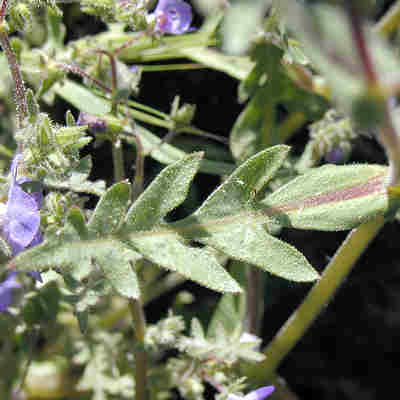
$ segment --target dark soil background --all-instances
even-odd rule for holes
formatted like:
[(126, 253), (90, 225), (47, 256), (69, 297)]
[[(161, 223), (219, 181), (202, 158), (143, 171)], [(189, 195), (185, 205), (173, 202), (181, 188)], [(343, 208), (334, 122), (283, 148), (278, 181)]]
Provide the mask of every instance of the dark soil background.
[[(400, 227), (398, 221), (387, 224), (358, 263), (331, 303), (291, 354), (282, 364), (279, 371), (300, 399), (341, 400), (370, 400), (392, 398), (398, 393), (398, 375), (400, 371), (400, 343), (397, 339), (400, 335), (400, 247), (399, 243)], [(178, 93), (183, 101), (197, 104), (196, 126), (211, 132), (227, 136), (242, 107), (237, 102), (237, 82), (222, 73), (204, 69), (196, 71), (159, 73), (144, 73), (139, 101), (168, 112), (173, 98)], [(271, 277), (265, 288), (265, 314), (262, 335), (266, 344), (303, 298), (312, 285), (296, 284)], [(302, 251), (314, 267), (322, 271), (330, 258), (346, 236), (347, 232), (329, 233), (312, 231), (284, 230), (281, 237)], [(199, 313), (205, 322), (219, 295), (192, 284), (188, 284), (184, 287), (194, 293), (196, 300), (194, 304), (185, 308), (185, 317)], [(104, 28), (100, 22), (86, 16), (73, 18), (69, 12), (70, 6), (64, 6), (70, 40), (87, 34), (97, 32)], [(385, 163), (385, 157), (381, 147), (372, 139), (362, 139), (357, 145), (350, 162)], [(201, 174), (196, 178), (191, 198), (192, 203), (177, 212), (176, 217), (180, 217), (198, 204), (219, 184), (215, 176)], [(93, 155), (95, 168), (93, 177), (110, 178), (111, 150), (106, 146), (88, 149)], [(168, 310), (175, 298), (171, 295), (150, 304), (146, 311), (151, 322), (155, 321)], [(308, 132), (304, 129), (294, 139), (292, 143), (298, 150), (305, 144)], [(146, 170), (149, 181), (163, 166), (149, 161)], [(376, 19), (388, 8), (392, 1), (378, 1)], [(68, 105), (59, 102), (58, 115), (63, 115)], [(197, 16), (196, 23), (201, 20)]]

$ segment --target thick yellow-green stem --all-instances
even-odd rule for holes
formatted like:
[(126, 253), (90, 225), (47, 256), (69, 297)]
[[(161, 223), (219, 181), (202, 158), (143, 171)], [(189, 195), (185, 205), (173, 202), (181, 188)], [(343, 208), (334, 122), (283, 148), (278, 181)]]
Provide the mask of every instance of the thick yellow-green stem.
[(373, 220), (369, 221), (354, 229), (350, 233), (326, 268), (321, 278), (314, 286), (302, 303), (278, 332), (274, 338), (264, 351), (266, 358), (265, 360), (249, 368), (247, 374), (251, 380), (259, 383), (270, 381), (280, 363), (304, 335), (307, 330), (315, 319), (327, 305), (334, 295), (336, 291), (351, 271), (353, 266), (377, 234), (384, 224), (384, 217), (380, 216)]
[(386, 37), (390, 35), (399, 27), (400, 23), (400, 1), (398, 0), (389, 10), (379, 22), (375, 26), (375, 30), (380, 33)]

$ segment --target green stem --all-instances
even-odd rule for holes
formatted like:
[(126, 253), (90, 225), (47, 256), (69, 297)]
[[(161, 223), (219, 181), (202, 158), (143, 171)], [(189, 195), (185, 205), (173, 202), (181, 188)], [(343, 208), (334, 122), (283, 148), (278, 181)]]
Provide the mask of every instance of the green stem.
[(142, 104), (132, 100), (128, 100), (127, 103), (130, 106), (149, 113), (164, 119), (168, 119), (169, 117), (169, 115), (153, 108), (149, 106)]
[(185, 64), (181, 63), (182, 64), (178, 64), (156, 65), (144, 65), (140, 67), (143, 72), (154, 72), (167, 71), (190, 70), (195, 69), (197, 69), (195, 70), (208, 68), (207, 66), (200, 64), (196, 63), (189, 63)]
[(230, 142), (227, 138), (207, 132), (193, 126), (188, 125), (178, 129), (177, 130), (178, 133), (187, 133), (211, 139), (217, 141), (226, 145)]
[[(176, 273), (170, 272), (166, 277), (156, 281), (151, 284), (151, 290), (145, 290), (143, 297), (143, 305), (146, 305), (155, 299), (168, 292), (174, 289), (186, 281), (186, 278), (182, 275)], [(117, 325), (129, 315), (129, 309), (127, 304), (124, 304), (122, 307), (116, 308), (112, 310), (102, 317), (99, 323), (99, 327), (102, 329), (108, 329), (108, 330), (116, 328)]]
[(251, 379), (257, 382), (263, 382), (271, 379), (273, 375), (280, 363), (304, 335), (314, 320), (327, 305), (334, 295), (336, 291), (351, 271), (353, 266), (377, 234), (384, 224), (384, 217), (382, 216), (363, 224), (357, 228), (353, 229), (337, 251), (335, 255), (326, 268), (321, 278), (314, 286), (302, 303), (282, 327), (271, 342), (264, 351), (266, 358), (265, 360), (249, 368), (248, 375)]
[(133, 134), (134, 139), (136, 144), (136, 155), (135, 170), (134, 189), (132, 197), (135, 201), (143, 191), (144, 179), (144, 175), (145, 171), (144, 170), (145, 154), (143, 146), (140, 137), (137, 135)]
[(400, 23), (400, 1), (398, 0), (380, 20), (375, 26), (375, 30), (381, 34), (387, 37), (395, 31), (399, 27)]
[(112, 155), (113, 159), (114, 175), (114, 180), (115, 182), (119, 182), (125, 179), (124, 164), (123, 154), (122, 147), (122, 142), (120, 138), (117, 138), (112, 141)]
[(129, 304), (132, 318), (135, 330), (136, 342), (134, 350), (136, 367), (135, 368), (135, 400), (148, 400), (147, 379), (147, 367), (148, 361), (144, 343), (146, 327), (145, 317), (142, 305), (138, 299), (130, 299)]

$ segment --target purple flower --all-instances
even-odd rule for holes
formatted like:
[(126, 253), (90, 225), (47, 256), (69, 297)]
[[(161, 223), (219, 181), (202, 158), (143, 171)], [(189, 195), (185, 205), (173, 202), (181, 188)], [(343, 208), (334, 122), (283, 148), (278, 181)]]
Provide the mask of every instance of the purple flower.
[(155, 30), (156, 32), (167, 33), (177, 35), (182, 34), (190, 30), (190, 26), (193, 17), (192, 13), (191, 6), (182, 0), (159, 0), (158, 4), (154, 11), (150, 16), (156, 18)]
[[(12, 255), (15, 256), (25, 249), (36, 245), (42, 242), (43, 238), (40, 231), (40, 210), (43, 198), (41, 191), (30, 193), (25, 192), (20, 185), (31, 180), (26, 177), (17, 178), (17, 173), (18, 165), (22, 158), (21, 154), (17, 154), (14, 158), (11, 165), (11, 182), (8, 194), (8, 199), (5, 207), (5, 211), (3, 217), (2, 226), (3, 234), (10, 245), (12, 249)], [(40, 273), (36, 271), (32, 271), (28, 273), (36, 280), (42, 281)]]
[(0, 312), (5, 312), (11, 304), (12, 302), (12, 289), (16, 289), (21, 287), (21, 285), (16, 278), (16, 274), (17, 273), (13, 272), (8, 275), (8, 276), (6, 280), (0, 284)]
[(325, 161), (332, 164), (343, 164), (349, 159), (350, 153), (348, 150), (338, 146), (333, 149), (325, 155)]
[(243, 397), (232, 394), (228, 395), (227, 400), (262, 400), (269, 396), (271, 394), (272, 394), (276, 387), (272, 386), (266, 386), (255, 390), (249, 393), (245, 396)]
[(77, 125), (81, 126), (82, 125), (88, 125), (89, 129), (94, 133), (106, 132), (107, 128), (106, 121), (103, 119), (94, 115), (90, 114), (86, 112), (80, 112), (77, 122)]

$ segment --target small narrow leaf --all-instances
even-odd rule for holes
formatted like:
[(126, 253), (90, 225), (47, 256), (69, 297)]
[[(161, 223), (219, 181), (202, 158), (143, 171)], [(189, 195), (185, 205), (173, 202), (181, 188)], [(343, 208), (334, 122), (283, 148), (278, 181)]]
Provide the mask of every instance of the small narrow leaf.
[(110, 188), (107, 191), (100, 199), (95, 209), (93, 214), (88, 223), (88, 228), (90, 233), (99, 236), (106, 236), (111, 234), (119, 227), (127, 209), (129, 201), (131, 197), (131, 188), (129, 183), (125, 182), (122, 182), (115, 184)]
[(355, 165), (341, 166), (327, 165), (315, 169), (293, 180), (275, 192), (268, 196), (261, 203), (266, 207), (264, 212), (277, 219), (282, 226), (304, 229), (312, 229), (332, 231), (351, 229), (359, 225), (365, 221), (378, 215), (383, 215), (388, 209), (388, 197), (384, 185), (387, 172), (387, 167), (376, 165)]
[(174, 209), (182, 203), (186, 197), (191, 183), (199, 167), (203, 154), (201, 153), (195, 153), (185, 157), (181, 160), (165, 168), (154, 180), (130, 208), (126, 217), (125, 229), (130, 230), (147, 230), (151, 229), (162, 221), (166, 214)]
[(83, 86), (76, 83), (68, 79), (65, 79), (62, 84), (58, 83), (54, 85), (54, 89), (57, 94), (65, 100), (76, 107), (78, 109), (82, 111), (101, 116), (106, 114), (111, 111), (111, 102), (104, 99), (95, 95), (88, 89)]
[(69, 213), (68, 218), (69, 223), (73, 226), (76, 231), (83, 240), (88, 239), (89, 233), (88, 235), (88, 230), (85, 222), (85, 218), (82, 212), (79, 208), (75, 207), (74, 206)]
[[(139, 137), (145, 153), (149, 153), (150, 156), (162, 164), (171, 164), (178, 161), (187, 155), (185, 152), (170, 144), (166, 143), (162, 143), (161, 139), (143, 127), (136, 123), (135, 128), (135, 132)], [(199, 170), (205, 173), (217, 175), (224, 175), (229, 174), (233, 171), (234, 165), (230, 163), (219, 161), (215, 161), (206, 159), (202, 159)], [(125, 140), (135, 145), (135, 139), (130, 136), (124, 136)], [(127, 128), (128, 132), (129, 128)]]

